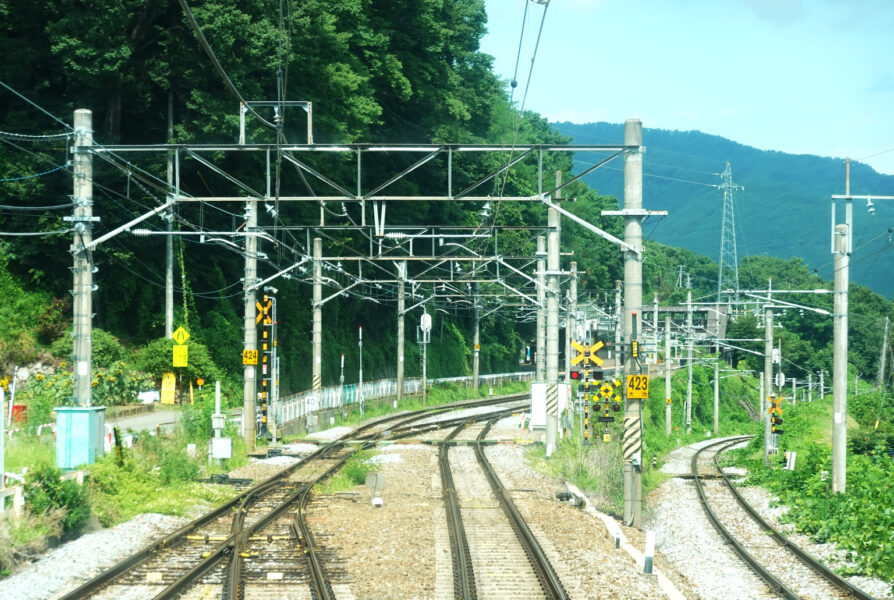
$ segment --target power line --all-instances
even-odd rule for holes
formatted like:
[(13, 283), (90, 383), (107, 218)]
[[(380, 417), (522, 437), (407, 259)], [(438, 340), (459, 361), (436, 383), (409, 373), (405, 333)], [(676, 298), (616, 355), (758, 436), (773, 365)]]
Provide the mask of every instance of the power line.
[(68, 228), (70, 229), (52, 231), (34, 232), (0, 232), (0, 237), (27, 237), (48, 236), (64, 234), (74, 231), (74, 229)]
[(262, 124), (271, 129), (277, 129), (276, 125), (271, 123), (259, 115), (243, 98), (218, 60), (195, 18), (190, 8), (185, 0), (178, 0), (199, 41), (217, 71), (232, 94), (237, 97), (244, 107), (256, 117)]
[(28, 103), (29, 104), (64, 126), (69, 130), (73, 130), (73, 127), (60, 119), (25, 96), (1, 80), (0, 81), (0, 85)]
[(0, 137), (4, 137), (22, 140), (23, 141), (42, 141), (46, 140), (71, 137), (73, 134), (69, 132), (57, 134), (38, 135), (24, 134), (10, 132), (0, 131)]
[(43, 172), (29, 175), (5, 178), (0, 178), (0, 183), (19, 181), (27, 180), (36, 178), (53, 173), (60, 170), (65, 169), (68, 165), (68, 163)]

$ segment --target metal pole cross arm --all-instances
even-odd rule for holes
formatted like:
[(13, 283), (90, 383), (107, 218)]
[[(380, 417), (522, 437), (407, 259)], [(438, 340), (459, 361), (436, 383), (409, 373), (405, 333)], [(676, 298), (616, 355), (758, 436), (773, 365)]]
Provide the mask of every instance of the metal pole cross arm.
[(91, 250), (101, 243), (125, 231), (127, 231), (135, 225), (144, 221), (174, 205), (176, 200), (171, 199), (145, 214), (140, 216), (121, 226), (93, 240), (80, 250), (85, 251)]
[(638, 255), (642, 255), (642, 248), (637, 248), (593, 225), (581, 218), (553, 203), (550, 199), (544, 197), (540, 200), (550, 208), (556, 210), (561, 214), (582, 226), (606, 240), (620, 246), (626, 250), (634, 253)]

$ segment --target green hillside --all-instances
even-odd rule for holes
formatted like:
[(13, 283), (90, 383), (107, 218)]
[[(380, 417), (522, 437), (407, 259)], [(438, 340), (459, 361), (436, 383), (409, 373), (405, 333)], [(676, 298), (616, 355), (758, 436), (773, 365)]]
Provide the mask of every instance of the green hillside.
[[(645, 230), (650, 239), (692, 250), (718, 260), (723, 193), (712, 186), (720, 183), (720, 174), (729, 160), (734, 182), (745, 187), (735, 195), (738, 256), (767, 255), (785, 258), (800, 257), (825, 279), (832, 279), (830, 247), (830, 195), (844, 193), (845, 167), (842, 159), (759, 150), (724, 138), (695, 131), (684, 132), (645, 128), (644, 133), (644, 199), (647, 209), (668, 209), (669, 216)], [(894, 227), (894, 202), (877, 202), (875, 215), (870, 215), (864, 202), (854, 203), (855, 232), (851, 279), (888, 297), (894, 296), (894, 252), (885, 251), (892, 247), (889, 229)], [(623, 125), (606, 123), (575, 124), (557, 123), (553, 126), (579, 144), (615, 144), (623, 139)], [(864, 164), (851, 163), (851, 193), (858, 195), (894, 195), (894, 176), (880, 174)], [(623, 173), (619, 162), (595, 171), (584, 179), (601, 193), (623, 198)], [(575, 169), (584, 169), (585, 163), (578, 162)], [(843, 220), (843, 208), (839, 208), (839, 220)]]

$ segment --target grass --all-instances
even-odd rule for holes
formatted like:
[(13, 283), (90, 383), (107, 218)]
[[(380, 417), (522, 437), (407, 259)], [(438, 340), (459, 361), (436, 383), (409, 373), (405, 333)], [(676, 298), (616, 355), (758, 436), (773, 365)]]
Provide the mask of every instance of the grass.
[(29, 561), (35, 556), (46, 550), (50, 538), (61, 536), (64, 511), (56, 510), (40, 515), (34, 515), (27, 512), (22, 518), (16, 518), (11, 511), (0, 514), (0, 576), (6, 577), (18, 566)]
[[(547, 461), (542, 444), (528, 450), (527, 457), (534, 468), (548, 475), (565, 479), (595, 498), (595, 503), (606, 512), (619, 512), (623, 505), (623, 464), (620, 441), (623, 435), (623, 413), (615, 413), (616, 421), (609, 426), (610, 442), (605, 444), (602, 439), (603, 425), (594, 422), (589, 446), (581, 443), (578, 421), (575, 415), (573, 434), (560, 441), (554, 454)], [(672, 423), (677, 429), (669, 436), (665, 435), (665, 415), (664, 380), (656, 378), (651, 381), (649, 399), (643, 404), (643, 494), (646, 495), (667, 480), (667, 476), (652, 466), (652, 456), (657, 457), (659, 469), (665, 454), (679, 447), (702, 440), (713, 431), (713, 384), (708, 380), (713, 372), (697, 366), (694, 373), (692, 434), (686, 434), (682, 414), (682, 402), (678, 400), (672, 406)], [(757, 400), (756, 379), (743, 375), (721, 380), (720, 436), (754, 432), (758, 431), (759, 425), (751, 421), (738, 399)], [(673, 398), (685, 398), (687, 373), (681, 370), (672, 378)], [(598, 416), (591, 412), (591, 420)]]
[(39, 440), (36, 436), (18, 434), (6, 440), (5, 453), (5, 468), (7, 472), (20, 473), (25, 466), (30, 468), (43, 463), (55, 464), (56, 457), (53, 435), (43, 435)]
[(312, 491), (316, 494), (329, 495), (339, 492), (351, 490), (355, 486), (365, 484), (366, 475), (375, 468), (376, 464), (373, 459), (375, 453), (371, 450), (359, 450), (351, 456), (342, 468), (330, 477), (314, 486)]

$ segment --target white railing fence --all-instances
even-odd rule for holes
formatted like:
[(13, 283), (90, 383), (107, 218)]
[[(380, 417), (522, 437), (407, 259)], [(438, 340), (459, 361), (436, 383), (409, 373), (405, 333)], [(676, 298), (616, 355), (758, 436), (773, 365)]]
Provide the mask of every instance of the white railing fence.
[[(397, 383), (395, 379), (383, 379), (363, 383), (362, 390), (358, 384), (325, 387), (317, 391), (309, 390), (281, 398), (276, 409), (276, 422), (281, 426), (317, 411), (341, 407), (369, 400), (395, 396), (397, 392)], [(515, 381), (529, 381), (533, 379), (534, 372), (508, 373), (484, 375), (479, 376), (479, 386), (496, 386)], [(469, 387), (473, 385), (471, 375), (427, 380), (430, 385), (454, 383)], [(408, 395), (421, 394), (422, 378), (405, 378), (403, 394)]]

